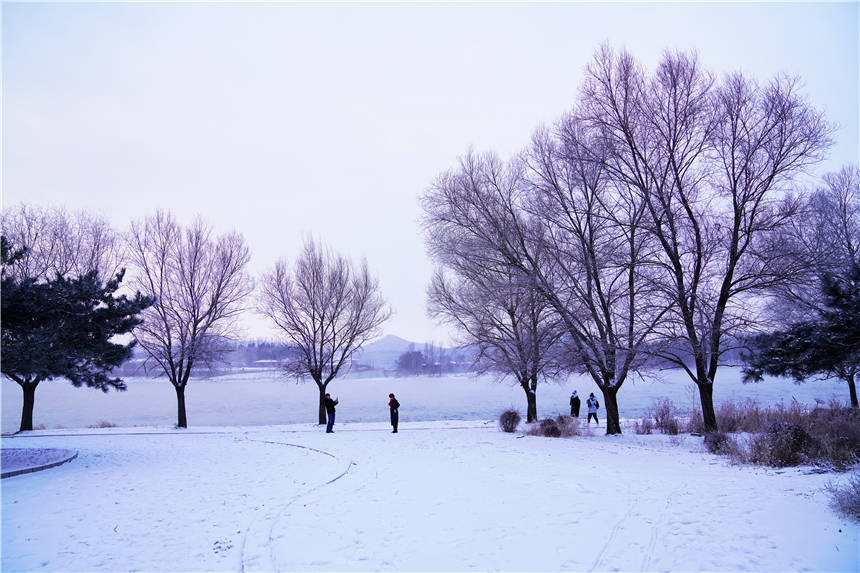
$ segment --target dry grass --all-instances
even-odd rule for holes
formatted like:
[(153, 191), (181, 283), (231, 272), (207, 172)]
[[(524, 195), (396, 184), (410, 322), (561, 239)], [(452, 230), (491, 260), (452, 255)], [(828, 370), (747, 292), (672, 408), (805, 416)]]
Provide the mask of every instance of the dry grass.
[(825, 489), (830, 496), (831, 500), (831, 505), (837, 512), (854, 519), (860, 521), (860, 474), (856, 470), (846, 482), (843, 486), (838, 486), (831, 483), (827, 485)]
[(560, 415), (555, 418), (547, 418), (541, 421), (529, 428), (526, 433), (533, 436), (556, 437), (566, 437), (583, 435), (580, 426), (579, 420), (570, 416), (564, 415)]

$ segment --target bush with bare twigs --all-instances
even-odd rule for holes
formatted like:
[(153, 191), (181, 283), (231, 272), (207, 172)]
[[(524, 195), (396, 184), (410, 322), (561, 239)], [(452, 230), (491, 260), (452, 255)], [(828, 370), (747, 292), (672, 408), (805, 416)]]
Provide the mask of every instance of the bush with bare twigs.
[(521, 420), (520, 414), (516, 410), (510, 409), (503, 412), (500, 417), (499, 424), (500, 428), (505, 432), (510, 433), (514, 432)]
[(532, 426), (527, 432), (528, 435), (550, 437), (565, 437), (581, 435), (581, 430), (579, 426), (579, 420), (570, 416), (564, 415), (560, 415), (555, 418), (547, 418)]
[(831, 506), (838, 512), (846, 516), (854, 519), (860, 521), (860, 472), (855, 471), (847, 481), (841, 486), (830, 483), (825, 488), (831, 499)]

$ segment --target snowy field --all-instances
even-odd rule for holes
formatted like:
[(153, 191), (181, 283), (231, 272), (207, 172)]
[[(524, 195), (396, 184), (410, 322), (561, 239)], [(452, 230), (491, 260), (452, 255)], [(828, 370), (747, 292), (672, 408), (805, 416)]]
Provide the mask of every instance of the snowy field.
[(313, 424), (248, 428), (48, 430), (2, 439), (5, 447), (54, 447), (80, 451), (78, 458), (60, 467), (2, 480), (2, 571), (338, 571), (357, 570), (678, 571), (858, 571), (858, 525), (838, 517), (827, 505), (824, 483), (845, 478), (802, 469), (776, 470), (732, 466), (702, 450), (701, 440), (690, 436), (587, 436), (559, 440), (501, 433), (491, 422), (409, 422), (394, 436), (385, 423), (343, 423), (329, 436)]
[[(328, 386), (332, 395), (341, 398), (337, 416), (338, 422), (372, 422), (388, 420), (388, 393), (395, 392), (401, 404), (401, 421), (461, 420), (495, 420), (502, 410), (512, 406), (525, 414), (525, 397), (522, 389), (507, 382), (498, 383), (487, 377), (457, 376), (364, 379), (337, 379)], [(247, 426), (314, 422), (317, 418), (318, 389), (312, 382), (299, 384), (284, 378), (272, 370), (240, 373), (209, 379), (192, 379), (186, 391), (188, 426)], [(48, 429), (89, 427), (105, 422), (119, 426), (173, 426), (176, 422), (176, 399), (174, 389), (166, 379), (128, 378), (128, 391), (103, 393), (89, 388), (75, 388), (66, 381), (43, 382), (36, 390), (34, 424)], [(793, 398), (812, 407), (818, 398), (826, 404), (832, 397), (847, 403), (848, 387), (841, 382), (814, 382), (798, 385), (784, 379), (771, 379), (759, 384), (741, 384), (739, 368), (724, 368), (719, 371), (714, 394), (715, 402), (752, 398), (762, 405), (789, 404)], [(692, 407), (699, 408), (697, 390), (681, 371), (666, 371), (660, 381), (626, 382), (619, 393), (620, 415), (624, 418), (640, 417), (658, 398), (669, 397), (684, 414)], [(568, 412), (570, 390), (577, 389), (583, 401), (592, 390), (600, 398), (598, 388), (586, 376), (575, 376), (563, 382), (539, 385), (537, 394), (538, 412), (541, 417)], [(16, 432), (20, 425), (22, 391), (16, 383), (4, 379), (2, 386), (2, 433)]]
[[(808, 468), (777, 470), (735, 466), (704, 451), (701, 437), (636, 436), (628, 426), (623, 436), (604, 437), (602, 424), (591, 435), (560, 440), (501, 433), (495, 421), (503, 407), (525, 408), (521, 389), (471, 377), (337, 380), (330, 389), (341, 399), (334, 435), (316, 425), (316, 386), (280, 381), (259, 372), (191, 382), (187, 393), (190, 428), (175, 430), (175, 394), (166, 380), (129, 380), (129, 392), (107, 394), (56, 382), (43, 384), (36, 393), (35, 423), (48, 429), (2, 437), (3, 448), (56, 448), (78, 451), (78, 458), (53, 469), (2, 479), (2, 571), (91, 571), (572, 570), (653, 570), (858, 571), (858, 526), (830, 510), (824, 484), (846, 480), (847, 474), (818, 474)], [(833, 382), (798, 386), (782, 380), (758, 385), (740, 385), (736, 371), (725, 369), (716, 389), (716, 401), (754, 397), (761, 403), (844, 399), (845, 387)], [(637, 383), (621, 389), (622, 415), (633, 419), (664, 395), (686, 410), (696, 397), (688, 383), (674, 372), (661, 383)], [(570, 389), (597, 390), (581, 378), (544, 386), (538, 390), (538, 411), (544, 416), (566, 411)], [(20, 389), (14, 383), (3, 382), (3, 432), (16, 431), (20, 414)], [(402, 403), (400, 434), (389, 433), (387, 394), (393, 390)], [(114, 428), (86, 429), (102, 421), (118, 425)]]

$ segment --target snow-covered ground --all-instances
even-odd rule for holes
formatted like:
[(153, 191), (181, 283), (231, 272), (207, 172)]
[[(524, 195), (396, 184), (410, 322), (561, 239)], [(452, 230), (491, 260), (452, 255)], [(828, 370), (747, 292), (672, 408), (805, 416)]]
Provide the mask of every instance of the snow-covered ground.
[[(841, 519), (829, 507), (823, 485), (848, 477), (803, 469), (775, 470), (735, 466), (703, 451), (701, 438), (625, 435), (604, 437), (602, 427), (589, 436), (553, 439), (501, 433), (495, 423), (501, 410), (512, 405), (524, 411), (523, 390), (479, 377), (337, 380), (330, 389), (341, 400), (334, 434), (326, 435), (316, 424), (316, 386), (282, 381), (270, 373), (248, 372), (215, 379), (192, 381), (187, 392), (190, 429), (175, 430), (175, 394), (166, 380), (129, 380), (129, 392), (104, 394), (61, 382), (43, 383), (36, 393), (35, 423), (48, 429), (2, 437), (2, 448), (56, 448), (78, 452), (78, 457), (58, 467), (2, 480), (2, 571), (545, 570), (858, 570), (858, 524)], [(755, 398), (761, 403), (845, 399), (839, 383), (741, 385), (737, 370), (724, 369), (715, 400)], [(640, 417), (656, 398), (669, 397), (684, 410), (696, 402), (691, 386), (679, 373), (670, 373), (662, 383), (639, 382), (621, 389), (622, 417)], [(566, 411), (568, 394), (574, 387), (583, 394), (596, 389), (582, 377), (538, 388), (538, 408), (544, 416)], [(20, 418), (20, 388), (8, 381), (3, 383), (3, 432), (16, 431)], [(400, 434), (389, 433), (387, 393), (394, 391), (402, 404)], [(86, 429), (103, 421), (118, 425), (114, 428)]]
[(385, 423), (338, 423), (330, 436), (311, 424), (247, 428), (46, 430), (3, 439), (3, 447), (53, 447), (80, 451), (78, 458), (56, 468), (2, 480), (2, 571), (13, 571), (504, 570), (665, 570), (858, 571), (858, 525), (838, 517), (828, 506), (822, 487), (829, 480), (846, 478), (802, 469), (776, 470), (734, 466), (703, 451), (700, 438), (601, 434), (563, 439), (541, 438), (501, 433), (493, 422), (405, 422), (395, 436)]
[[(395, 392), (402, 405), (401, 420), (409, 421), (496, 419), (502, 410), (512, 406), (525, 413), (525, 399), (523, 389), (509, 383), (496, 383), (487, 377), (454, 376), (437, 378), (337, 379), (328, 386), (332, 394), (340, 398), (338, 420), (346, 422), (386, 421), (388, 416), (388, 393)], [(273, 371), (251, 371), (210, 379), (192, 379), (186, 391), (188, 426), (246, 426), (314, 422), (317, 417), (318, 390), (313, 382), (297, 384)], [(128, 391), (103, 393), (95, 389), (77, 388), (62, 380), (43, 382), (36, 390), (34, 424), (48, 429), (89, 427), (105, 422), (119, 426), (173, 426), (177, 420), (175, 391), (166, 379), (128, 378)], [(772, 405), (781, 401), (787, 404), (794, 398), (807, 405), (814, 405), (817, 398), (826, 404), (833, 397), (845, 403), (848, 396), (847, 385), (838, 381), (814, 382), (798, 385), (784, 379), (772, 379), (760, 384), (742, 384), (739, 368), (721, 368), (714, 392), (715, 402), (752, 398), (764, 405)], [(681, 371), (666, 371), (660, 381), (626, 382), (619, 393), (620, 415), (627, 418), (641, 417), (656, 399), (668, 397), (685, 413), (692, 407), (699, 408), (698, 393)], [(542, 417), (567, 412), (570, 392), (576, 388), (583, 399), (592, 391), (601, 396), (595, 385), (586, 376), (574, 376), (563, 382), (539, 385), (537, 393), (538, 412)], [(2, 432), (16, 432), (20, 424), (22, 393), (17, 384), (5, 379), (2, 384)]]

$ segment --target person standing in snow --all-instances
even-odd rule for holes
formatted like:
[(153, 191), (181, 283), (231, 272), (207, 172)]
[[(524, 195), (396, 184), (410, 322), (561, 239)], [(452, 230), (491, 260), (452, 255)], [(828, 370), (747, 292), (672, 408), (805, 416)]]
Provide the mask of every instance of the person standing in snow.
[(587, 424), (591, 422), (592, 416), (596, 422), (599, 426), (599, 421), (597, 415), (597, 411), (599, 408), (599, 403), (594, 394), (595, 393), (591, 393), (586, 403), (588, 410)]
[(390, 399), (388, 404), (390, 408), (390, 418), (393, 429), (392, 433), (398, 433), (399, 412), (398, 411), (400, 405), (392, 392), (388, 395)]
[(581, 402), (576, 390), (573, 390), (570, 399), (570, 416), (578, 418), (580, 410)]
[(333, 401), (329, 393), (326, 392), (324, 402), (327, 414), (327, 422), (326, 433), (333, 433), (333, 426), (335, 419), (335, 406), (340, 402), (336, 397)]

